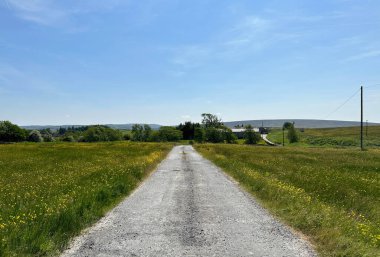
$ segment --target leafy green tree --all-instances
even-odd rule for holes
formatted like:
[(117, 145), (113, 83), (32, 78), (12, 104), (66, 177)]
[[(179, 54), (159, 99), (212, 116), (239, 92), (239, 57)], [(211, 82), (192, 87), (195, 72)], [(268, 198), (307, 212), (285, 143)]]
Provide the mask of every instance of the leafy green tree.
[(205, 134), (206, 140), (207, 142), (218, 143), (222, 143), (224, 142), (224, 138), (222, 129), (220, 129), (213, 127), (209, 127), (205, 129)]
[(176, 128), (182, 131), (183, 135), (183, 139), (186, 140), (193, 140), (194, 138), (195, 129), (196, 127), (200, 127), (200, 124), (198, 123), (193, 123), (189, 121), (188, 121), (183, 124), (182, 123)]
[(144, 137), (144, 129), (142, 125), (138, 124), (134, 124), (132, 127), (132, 140), (135, 141), (141, 141), (139, 142), (143, 141)]
[(83, 140), (86, 142), (92, 142), (111, 141), (117, 141), (122, 139), (122, 133), (118, 130), (113, 129), (105, 126), (101, 126), (97, 125), (98, 126), (92, 126), (87, 129), (84, 133), (83, 136)]
[(0, 121), (0, 142), (17, 142), (24, 141), (26, 140), (28, 136), (28, 132), (25, 130), (14, 124), (13, 124), (9, 121)]
[(150, 126), (145, 124), (146, 125), (134, 124), (132, 127), (132, 138), (130, 138), (134, 141), (145, 142), (150, 140), (152, 134), (152, 130)]
[(178, 141), (182, 139), (182, 132), (173, 127), (167, 126), (163, 126), (158, 130), (157, 137), (158, 141), (163, 142), (173, 142)]
[(64, 142), (74, 142), (76, 141), (73, 135), (67, 134), (64, 136), (63, 136), (61, 140)]
[(51, 130), (49, 129), (51, 128), (46, 128), (48, 129), (44, 129), (40, 130), (40, 132), (42, 136), (44, 142), (53, 142), (54, 140), (53, 134)]
[(33, 142), (43, 142), (43, 138), (40, 132), (41, 131), (35, 130), (34, 130), (30, 132), (28, 139), (28, 141)]
[(287, 136), (290, 143), (295, 143), (299, 141), (299, 136), (293, 124), (292, 125), (288, 130), (288, 132)]
[(197, 143), (201, 143), (205, 142), (206, 138), (205, 134), (205, 130), (204, 129), (200, 127), (196, 127), (194, 131), (194, 139)]
[(254, 131), (251, 125), (247, 125), (245, 128), (244, 136), (245, 140), (245, 144), (257, 144), (261, 139), (260, 135)]
[(144, 124), (143, 139), (143, 141), (148, 141), (152, 133), (152, 130), (150, 126), (146, 124)]
[(287, 130), (291, 128), (292, 127), (294, 127), (294, 124), (290, 122), (285, 122), (283, 125), (283, 129)]
[(226, 143), (233, 144), (237, 142), (237, 137), (232, 131), (232, 130), (226, 127), (223, 130), (223, 136), (226, 142)]
[(202, 123), (205, 128), (211, 128), (209, 127), (217, 128), (221, 128), (223, 125), (222, 120), (215, 115), (208, 113), (203, 113), (202, 116)]

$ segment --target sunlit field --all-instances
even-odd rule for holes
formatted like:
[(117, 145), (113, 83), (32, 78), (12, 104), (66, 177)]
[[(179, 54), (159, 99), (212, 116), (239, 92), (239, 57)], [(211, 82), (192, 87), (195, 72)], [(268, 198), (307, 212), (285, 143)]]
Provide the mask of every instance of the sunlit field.
[(57, 143), (0, 145), (0, 256), (26, 256), (55, 255), (66, 246), (69, 239), (80, 232), (85, 227), (98, 220), (101, 216), (135, 188), (166, 155), (171, 148), (172, 144), (156, 143), (136, 143), (119, 142), (115, 143)]
[[(285, 135), (285, 141), (286, 145), (302, 146), (306, 146), (339, 147), (360, 147), (360, 127), (348, 127), (346, 128), (337, 128), (315, 129), (305, 129), (304, 132), (299, 132), (300, 138), (300, 142), (290, 145)], [(376, 147), (380, 147), (380, 126), (369, 126), (368, 128), (364, 126), (364, 130), (363, 137), (365, 146), (371, 148)], [(282, 144), (283, 138), (283, 133), (281, 129), (274, 129), (268, 136), (269, 139), (278, 144)]]
[(236, 180), (248, 191), (255, 195), (259, 201), (275, 215), (293, 227), (303, 232), (315, 245), (321, 256), (380, 256), (380, 149), (361, 151), (354, 149), (310, 148), (302, 148), (298, 147), (286, 148), (257, 147), (237, 145), (221, 145), (205, 144), (195, 146), (198, 151), (223, 169)]

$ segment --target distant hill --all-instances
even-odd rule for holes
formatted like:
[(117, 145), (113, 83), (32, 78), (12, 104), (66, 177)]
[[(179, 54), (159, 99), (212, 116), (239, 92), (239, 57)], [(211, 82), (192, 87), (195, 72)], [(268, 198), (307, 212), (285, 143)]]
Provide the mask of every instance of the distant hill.
[[(64, 128), (73, 127), (71, 126), (77, 127), (86, 126), (88, 125), (30, 125), (28, 126), (21, 126), (22, 128), (30, 130), (38, 130), (50, 128), (52, 130), (57, 130), (61, 127)], [(130, 124), (102, 124), (100, 125), (105, 125), (115, 129), (120, 129), (131, 130), (133, 125), (136, 123)], [(148, 124), (152, 129), (156, 130), (160, 128), (161, 126), (162, 125), (154, 124)]]
[[(295, 127), (300, 128), (326, 128), (347, 127), (360, 126), (360, 122), (350, 121), (326, 120), (302, 119), (274, 119), (272, 120), (249, 120), (241, 121), (223, 122), (228, 127), (233, 128), (238, 125), (251, 125), (254, 127), (260, 127), (264, 124), (264, 127), (277, 128), (281, 128), (285, 122), (295, 122)], [(379, 125), (380, 123), (369, 123), (370, 126)]]

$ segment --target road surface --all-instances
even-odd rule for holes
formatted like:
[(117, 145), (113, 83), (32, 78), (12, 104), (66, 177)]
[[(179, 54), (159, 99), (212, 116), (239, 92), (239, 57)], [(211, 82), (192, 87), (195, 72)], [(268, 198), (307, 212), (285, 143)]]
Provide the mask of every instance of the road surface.
[(265, 134), (262, 134), (261, 136), (264, 141), (269, 145), (272, 146), (276, 146), (276, 144), (270, 141), (267, 137), (269, 135)]
[(282, 256), (316, 256), (307, 242), (301, 239), (274, 219), (247, 194), (243, 191), (214, 165), (200, 156), (191, 146), (176, 146), (156, 170), (136, 191), (80, 237), (76, 238), (63, 256), (230, 256), (266, 256), (271, 257)]

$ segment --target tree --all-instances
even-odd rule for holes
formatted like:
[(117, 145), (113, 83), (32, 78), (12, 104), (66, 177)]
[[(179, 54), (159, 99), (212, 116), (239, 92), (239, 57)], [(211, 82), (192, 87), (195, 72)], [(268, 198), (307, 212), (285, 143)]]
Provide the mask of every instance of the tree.
[(287, 130), (291, 128), (292, 127), (294, 127), (294, 124), (290, 122), (285, 122), (283, 125), (283, 129)]
[(222, 120), (215, 115), (207, 113), (203, 113), (202, 116), (202, 124), (207, 128), (211, 127), (216, 128), (221, 128), (223, 125)]
[(74, 139), (73, 135), (65, 135), (62, 139), (62, 141), (67, 142), (75, 142), (75, 137)]
[(220, 143), (224, 142), (224, 138), (222, 129), (220, 129), (213, 127), (209, 127), (205, 129), (205, 133), (206, 141), (214, 143)]
[(177, 125), (177, 129), (182, 131), (184, 141), (185, 140), (193, 140), (194, 138), (195, 129), (196, 127), (200, 127), (200, 124), (198, 123), (193, 123), (189, 121), (188, 121), (183, 124), (181, 123), (178, 127)]
[(232, 130), (226, 127), (223, 130), (223, 136), (226, 142), (227, 143), (231, 144), (236, 143), (237, 139), (237, 137), (232, 131)]
[(148, 141), (152, 133), (152, 130), (150, 126), (146, 124), (144, 124), (143, 129), (144, 127), (143, 136), (143, 141)]
[(43, 138), (40, 132), (41, 131), (35, 130), (34, 130), (30, 132), (28, 139), (28, 141), (33, 142), (43, 142)]
[(17, 142), (24, 141), (26, 140), (28, 135), (27, 131), (14, 124), (13, 124), (9, 121), (0, 121), (0, 142)]
[(143, 135), (143, 131), (144, 129), (142, 125), (138, 124), (134, 124), (132, 127), (132, 140), (135, 141), (143, 141), (144, 136)]
[(200, 127), (196, 127), (194, 131), (194, 140), (199, 143), (203, 143), (205, 140), (205, 131), (204, 129)]
[(292, 125), (288, 130), (288, 132), (287, 136), (290, 143), (295, 143), (299, 141), (299, 137), (297, 132), (293, 124)]
[(254, 131), (251, 125), (247, 125), (245, 128), (244, 136), (246, 145), (247, 144), (257, 144), (261, 139), (260, 135)]
[(157, 135), (157, 140), (161, 142), (173, 142), (178, 141), (182, 139), (182, 132), (173, 127), (165, 126), (159, 128)]
[(150, 126), (145, 124), (146, 125), (134, 124), (132, 127), (132, 138), (130, 138), (134, 141), (144, 142), (149, 141), (152, 135), (152, 130)]
[(83, 136), (83, 140), (86, 142), (92, 142), (111, 141), (117, 141), (122, 139), (122, 134), (120, 131), (104, 126), (96, 125), (98, 126), (91, 126), (84, 132)]

